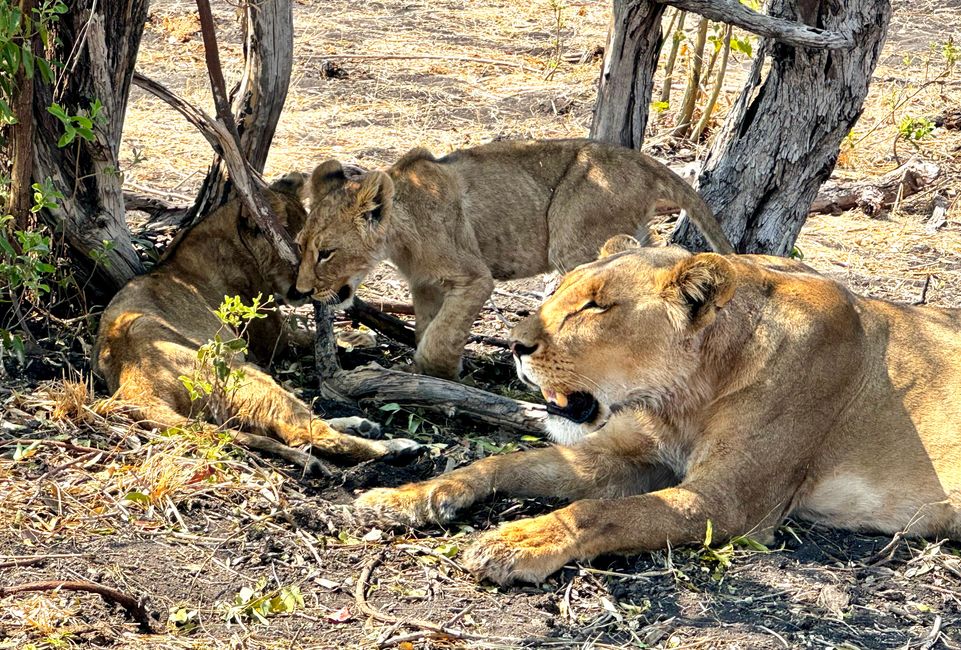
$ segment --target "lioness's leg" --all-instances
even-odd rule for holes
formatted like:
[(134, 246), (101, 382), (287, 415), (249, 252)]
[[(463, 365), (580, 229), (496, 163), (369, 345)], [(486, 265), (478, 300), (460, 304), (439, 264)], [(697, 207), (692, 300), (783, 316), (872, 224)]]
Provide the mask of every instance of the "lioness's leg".
[(716, 541), (742, 534), (749, 534), (764, 540), (783, 516), (788, 504), (778, 500), (776, 491), (758, 491), (758, 485), (768, 486), (779, 483), (778, 479), (766, 476), (743, 476), (744, 468), (733, 464), (726, 467), (714, 460), (697, 472), (700, 478), (687, 481), (675, 487), (641, 495), (615, 499), (586, 499), (544, 516), (507, 523), (481, 537), (469, 550), (464, 561), (477, 577), (503, 584), (516, 580), (539, 581), (573, 560), (586, 560), (607, 553), (632, 553), (703, 541), (709, 521)]
[(271, 377), (251, 364), (244, 364), (244, 378), (241, 384), (229, 397), (229, 403), (221, 419), (230, 421), (223, 423), (274, 436), (294, 447), (309, 444), (321, 455), (341, 458), (353, 462), (376, 458), (395, 453), (399, 453), (419, 447), (414, 441), (402, 439), (378, 441), (365, 439), (338, 432), (323, 420), (316, 417), (305, 404), (276, 384)]
[(457, 511), (496, 492), (521, 496), (551, 496), (571, 499), (612, 497), (639, 493), (669, 484), (673, 478), (665, 469), (647, 462), (654, 445), (653, 439), (638, 433), (632, 437), (616, 435), (592, 438), (571, 447), (558, 446), (486, 458), (465, 467), (433, 479), (396, 488), (382, 488), (369, 491), (359, 497), (355, 504), (362, 515), (373, 520), (414, 526), (429, 522), (443, 522), (452, 518)]
[(449, 379), (457, 379), (460, 371), (460, 359), (470, 334), (470, 329), (481, 309), (493, 290), (494, 282), (490, 273), (480, 262), (474, 274), (454, 279), (452, 287), (446, 294), (436, 316), (425, 329), (419, 342), (415, 356), (415, 362), (418, 370), (423, 373)]

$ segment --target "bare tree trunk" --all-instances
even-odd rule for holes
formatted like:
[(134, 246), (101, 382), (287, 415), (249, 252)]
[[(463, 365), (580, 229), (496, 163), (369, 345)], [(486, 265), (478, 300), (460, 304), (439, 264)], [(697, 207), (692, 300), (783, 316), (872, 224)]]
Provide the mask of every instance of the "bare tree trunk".
[(669, 103), (672, 89), (673, 75), (680, 44), (684, 37), (684, 27), (687, 15), (687, 11), (677, 10), (677, 25), (675, 29), (670, 30), (669, 34), (671, 38), (671, 48), (665, 66), (664, 79), (662, 85), (660, 99), (661, 103)]
[[(34, 91), (33, 75), (28, 76), (22, 66), (16, 78), (16, 94), (12, 107), (14, 115), (21, 116), (20, 120), (10, 128), (10, 147), (11, 157), (10, 193), (7, 205), (7, 212), (14, 216), (18, 228), (25, 230), (35, 226), (31, 210), (32, 204), (33, 140), (35, 131), (34, 120), (26, 116), (32, 116)], [(19, 7), (22, 15), (31, 16), (35, 5), (35, 0), (21, 0)], [(33, 43), (24, 43), (31, 51), (35, 50)]]
[[(716, 139), (699, 178), (699, 191), (718, 217), (738, 251), (777, 254), (790, 253), (819, 188), (833, 171), (842, 141), (859, 118), (892, 12), (889, 0), (849, 0), (841, 3), (822, 0), (771, 0), (769, 14), (855, 37), (853, 48), (825, 50), (795, 47), (766, 39), (760, 42), (747, 83)], [(684, 220), (675, 231), (674, 240), (690, 248), (705, 249), (701, 236)]]
[[(55, 232), (62, 232), (74, 255), (82, 276), (93, 272), (104, 281), (91, 283), (89, 287), (109, 295), (144, 268), (134, 249), (126, 222), (119, 161), (119, 148), (130, 83), (147, 13), (148, 0), (114, 0), (110, 2), (88, 3), (76, 1), (58, 23), (52, 59), (65, 62), (56, 86), (36, 83), (32, 109), (36, 125), (34, 144), (33, 179), (38, 183), (50, 178), (54, 187), (64, 195), (56, 207), (43, 211), (42, 216)], [(63, 124), (46, 110), (55, 101), (71, 116), (89, 110), (95, 101), (100, 101), (102, 108), (93, 128), (94, 140), (89, 142), (79, 138), (63, 148), (58, 147), (58, 141), (64, 132)], [(103, 253), (101, 262), (85, 264), (98, 250)]]
[(676, 128), (671, 132), (673, 136), (682, 138), (687, 137), (690, 132), (697, 101), (701, 86), (704, 51), (706, 46), (709, 24), (708, 19), (702, 17), (699, 22), (696, 42), (690, 56), (690, 67), (687, 86), (677, 120)]
[(665, 6), (651, 0), (614, 0), (613, 13), (590, 135), (594, 139), (639, 148), (643, 141), (648, 119), (654, 76), (662, 42), (661, 20)]
[[(271, 0), (267, 3), (247, 2), (245, 20), (246, 39), (244, 45), (245, 67), (241, 83), (232, 93), (232, 110), (240, 136), (241, 152), (256, 172), (263, 172), (269, 150), (288, 91), (293, 59), (293, 28), (292, 5), (291, 0)], [(224, 202), (230, 191), (227, 169), (219, 155), (211, 165), (194, 205), (187, 217), (188, 222), (195, 221), (198, 217), (209, 213)]]

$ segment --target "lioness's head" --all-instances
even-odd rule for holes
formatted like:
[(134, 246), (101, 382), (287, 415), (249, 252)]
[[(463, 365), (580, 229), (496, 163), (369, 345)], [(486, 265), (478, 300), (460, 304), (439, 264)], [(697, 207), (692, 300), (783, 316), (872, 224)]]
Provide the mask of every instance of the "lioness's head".
[(365, 276), (383, 257), (394, 189), (392, 181), (386, 173), (375, 171), (348, 175), (339, 161), (331, 160), (318, 165), (310, 178), (311, 208), (307, 222), (297, 239), (301, 252), (301, 260), (295, 288), (296, 292), (332, 306), (346, 307), (352, 302), (355, 291)]
[(700, 344), (718, 312), (732, 297), (735, 285), (734, 266), (723, 257), (715, 254), (692, 255), (679, 248), (636, 248), (632, 239), (620, 235), (606, 243), (599, 260), (580, 266), (565, 276), (558, 288), (535, 313), (513, 329), (511, 345), (519, 378), (542, 392), (548, 404), (548, 432), (559, 443), (568, 444), (601, 427), (612, 413), (632, 406), (649, 405), (660, 406), (684, 393), (701, 364)]

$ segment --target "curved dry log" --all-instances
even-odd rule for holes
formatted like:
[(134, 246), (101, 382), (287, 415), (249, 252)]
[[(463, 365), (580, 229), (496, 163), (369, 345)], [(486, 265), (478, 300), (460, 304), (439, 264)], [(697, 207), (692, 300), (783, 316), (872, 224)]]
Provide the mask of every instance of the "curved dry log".
[(725, 22), (761, 36), (768, 37), (792, 46), (831, 49), (846, 49), (854, 46), (854, 40), (851, 35), (822, 29), (759, 13), (752, 10), (738, 0), (654, 0), (657, 2), (695, 13), (715, 21)]
[(145, 606), (143, 600), (139, 600), (114, 588), (84, 580), (74, 580), (68, 581), (53, 580), (41, 582), (29, 583), (5, 587), (0, 585), (0, 598), (15, 594), (29, 592), (62, 590), (79, 591), (97, 594), (106, 600), (117, 604), (124, 608), (132, 618), (140, 624), (142, 631), (150, 633), (154, 631), (154, 623)]

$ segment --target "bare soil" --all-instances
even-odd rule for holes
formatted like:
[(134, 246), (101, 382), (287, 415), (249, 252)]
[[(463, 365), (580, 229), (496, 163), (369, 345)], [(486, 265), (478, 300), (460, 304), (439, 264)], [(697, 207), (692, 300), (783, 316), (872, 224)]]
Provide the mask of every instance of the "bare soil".
[[(541, 585), (499, 589), (475, 583), (457, 562), (476, 531), (553, 508), (551, 500), (500, 499), (477, 506), (448, 528), (410, 532), (372, 531), (354, 523), (348, 506), (359, 489), (421, 479), (492, 453), (504, 453), (543, 442), (416, 410), (388, 410), (315, 402), (322, 416), (361, 412), (384, 423), (387, 435), (413, 435), (431, 444), (431, 451), (406, 467), (374, 462), (346, 469), (336, 481), (313, 480), (272, 459), (246, 454), (205, 430), (171, 435), (134, 428), (88, 372), (89, 333), (52, 332), (47, 352), (0, 379), (0, 589), (45, 580), (90, 580), (143, 599), (153, 619), (146, 626), (103, 598), (83, 592), (49, 591), (0, 595), (0, 648), (375, 648), (519, 647), (794, 648), (953, 648), (961, 646), (961, 546), (953, 542), (911, 540), (832, 531), (789, 520), (769, 550), (740, 545), (683, 548), (568, 567)], [(606, 41), (607, 2), (565, 4), (558, 20), (549, 0), (322, 2), (295, 2), (296, 75), (268, 165), (268, 175), (310, 168), (331, 155), (372, 167), (388, 164), (415, 145), (440, 153), (500, 137), (561, 137), (586, 135), (601, 60), (591, 54)], [(904, 118), (932, 119), (961, 108), (958, 71), (944, 67), (943, 43), (961, 35), (961, 2), (896, 1), (892, 31), (862, 118), (843, 148), (835, 178), (862, 179), (882, 174), (914, 154), (942, 167), (937, 183), (874, 219), (858, 211), (810, 218), (798, 243), (806, 261), (864, 294), (906, 302), (961, 306), (961, 211), (957, 204), (961, 133), (941, 126), (913, 146), (896, 134)], [(153, 98), (135, 90), (127, 119), (124, 174), (131, 189), (187, 203), (198, 187), (211, 154), (204, 140)], [(209, 110), (198, 23), (188, 0), (154, 1), (138, 68)], [(476, 326), (476, 332), (504, 337), (509, 325), (538, 304), (549, 277), (500, 286)], [(477, 385), (515, 396), (523, 393), (502, 350), (473, 344), (468, 370)], [(674, 166), (700, 160), (707, 146), (670, 142), (671, 110), (653, 119), (650, 150)], [(241, 30), (230, 4), (215, 6), (227, 74), (237, 80)], [(245, 587), (271, 598), (293, 587), (304, 597), (288, 611), (278, 605), (263, 623), (236, 602)], [(439, 638), (414, 625), (389, 623), (361, 611), (354, 592), (365, 569), (367, 605), (404, 621), (419, 619), (454, 628), (470, 638)], [(375, 347), (344, 352), (344, 364), (404, 362), (411, 351), (381, 338)], [(365, 297), (400, 302), (409, 300), (404, 284), (386, 264), (366, 283)], [(275, 367), (276, 377), (308, 399), (317, 397), (311, 359)], [(747, 61), (740, 57), (724, 86), (718, 120), (733, 100)], [(138, 233), (146, 251), (170, 236), (151, 228)], [(435, 58), (349, 60), (344, 54), (430, 56)], [(937, 196), (949, 206), (944, 224), (930, 222)], [(336, 65), (342, 78), (324, 76), (324, 60)]]

